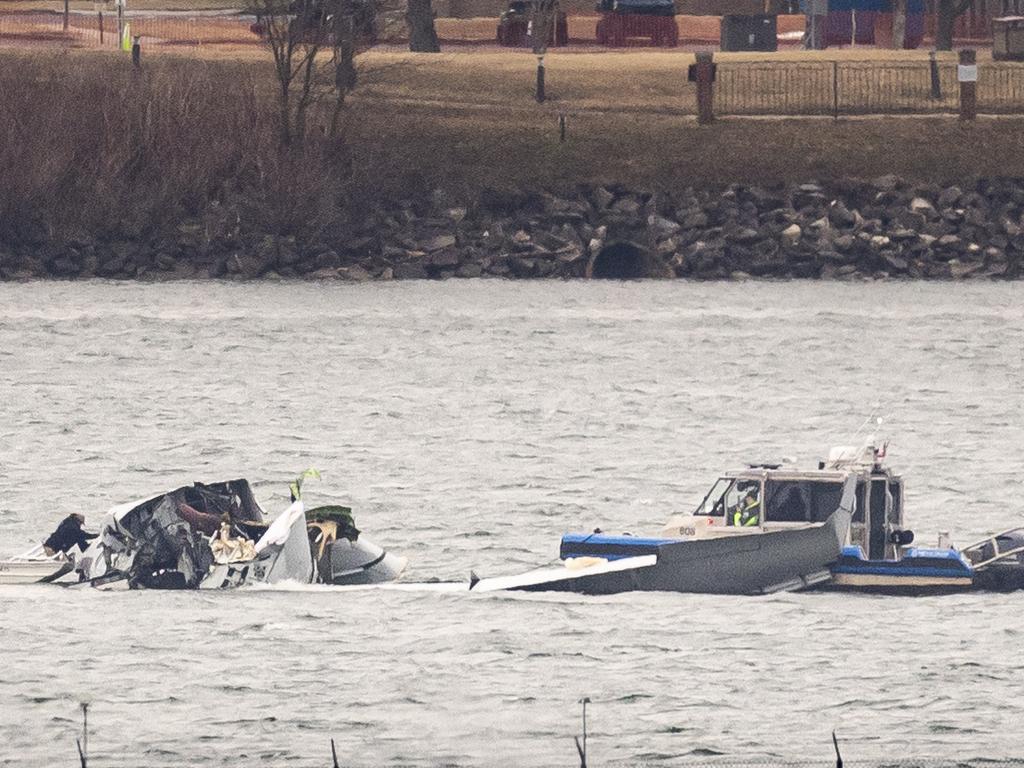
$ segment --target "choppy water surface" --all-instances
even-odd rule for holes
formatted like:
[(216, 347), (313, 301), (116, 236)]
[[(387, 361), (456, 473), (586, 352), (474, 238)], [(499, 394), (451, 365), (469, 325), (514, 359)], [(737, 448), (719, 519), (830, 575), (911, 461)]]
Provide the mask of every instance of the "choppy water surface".
[[(64, 284), (0, 285), (0, 552), (18, 551), (70, 511), (85, 511), (93, 523), (108, 505), (196, 480), (249, 476), (268, 511), (284, 507), (287, 480), (309, 465), (324, 473), (307, 491), (311, 499), (352, 503), (367, 535), (410, 558), (409, 581), (512, 573), (553, 559), (566, 529), (656, 531), (670, 513), (695, 506), (717, 471), (746, 461), (789, 457), (811, 465), (833, 444), (847, 442), (878, 402), (895, 463), (908, 477), (908, 514), (921, 542), (948, 528), (959, 541), (1024, 521), (1024, 318), (1022, 286), (1014, 284), (536, 284), (448, 282), (364, 285)], [(95, 765), (328, 765), (332, 736), (346, 765), (572, 765), (581, 696), (589, 696), (591, 765), (680, 764), (717, 752), (732, 760), (777, 756), (828, 761), (832, 727), (846, 739), (848, 759), (1019, 757), (1024, 673), (1024, 595), (977, 595), (913, 600), (804, 594), (759, 599), (638, 593), (605, 598), (418, 592), (355, 592), (323, 588), (207, 594), (119, 593), (11, 587), (0, 590), (0, 765), (72, 765), (81, 699), (92, 701), (90, 747)]]

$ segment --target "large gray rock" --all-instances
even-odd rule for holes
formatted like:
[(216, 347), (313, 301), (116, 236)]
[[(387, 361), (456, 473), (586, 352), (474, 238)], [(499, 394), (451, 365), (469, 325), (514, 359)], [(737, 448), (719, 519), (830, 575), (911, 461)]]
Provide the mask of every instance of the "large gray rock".
[(948, 208), (957, 205), (963, 195), (963, 191), (957, 186), (952, 186), (943, 190), (938, 197), (937, 203), (939, 208)]
[(393, 277), (398, 280), (411, 279), (424, 279), (428, 277), (426, 269), (424, 265), (421, 261), (412, 261), (396, 264), (393, 268)]
[(938, 218), (938, 212), (932, 203), (923, 197), (916, 197), (911, 200), (909, 207), (910, 211), (922, 215), (927, 219)]
[(440, 234), (425, 240), (419, 241), (417, 244), (418, 249), (423, 251), (429, 253), (452, 247), (456, 244), (456, 236), (449, 234)]

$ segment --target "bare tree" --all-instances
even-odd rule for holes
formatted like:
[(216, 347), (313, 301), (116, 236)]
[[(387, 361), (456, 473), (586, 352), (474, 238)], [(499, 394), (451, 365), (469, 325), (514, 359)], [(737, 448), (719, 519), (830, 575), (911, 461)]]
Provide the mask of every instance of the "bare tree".
[(893, 10), (892, 45), (893, 49), (898, 50), (904, 49), (906, 40), (907, 0), (893, 0), (892, 6)]
[(311, 114), (321, 119), (320, 126), (324, 133), (333, 137), (339, 132), (346, 94), (355, 86), (354, 60), (357, 44), (367, 33), (367, 10), (356, 0), (251, 0), (250, 11), (257, 16), (259, 28), (272, 54), (277, 84), (280, 144), (285, 148), (304, 142), (310, 127)]
[(973, 0), (937, 0), (936, 7), (936, 50), (949, 51), (953, 49), (953, 28), (957, 17), (967, 11)]
[(539, 56), (544, 56), (550, 43), (554, 39), (556, 17), (558, 9), (558, 0), (531, 0), (531, 9), (530, 30), (532, 38), (532, 48), (534, 53)]
[(536, 101), (541, 102), (545, 101), (545, 72), (543, 59), (554, 36), (558, 5), (557, 0), (531, 0), (531, 16), (529, 24), (529, 33), (532, 39), (532, 50), (538, 58), (538, 63), (536, 87)]
[(440, 47), (434, 23), (434, 14), (431, 4), (431, 0), (408, 0), (407, 5), (406, 18), (409, 31), (409, 43), (410, 51), (417, 52), (440, 52)]

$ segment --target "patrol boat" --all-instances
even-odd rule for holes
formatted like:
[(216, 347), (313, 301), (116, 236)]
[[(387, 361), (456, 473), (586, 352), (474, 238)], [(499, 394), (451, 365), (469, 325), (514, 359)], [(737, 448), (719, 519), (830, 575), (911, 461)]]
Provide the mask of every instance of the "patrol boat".
[[(749, 535), (750, 531), (769, 533), (820, 524), (832, 514), (845, 490), (853, 486), (852, 514), (835, 559), (828, 564), (828, 575), (805, 585), (820, 589), (905, 594), (931, 594), (971, 590), (985, 582), (966, 553), (947, 545), (930, 548), (911, 546), (915, 536), (903, 523), (904, 480), (885, 465), (886, 445), (878, 447), (872, 437), (861, 447), (833, 447), (826, 460), (810, 471), (784, 467), (778, 464), (752, 464), (742, 470), (722, 474), (693, 514), (671, 517), (661, 532), (668, 539), (696, 540)], [(620, 547), (629, 545), (622, 539), (597, 540), (570, 534), (562, 538), (561, 558), (588, 557), (603, 551), (604, 556), (616, 557)], [(743, 525), (743, 516), (752, 494), (757, 501), (759, 514), (752, 526)]]
[(914, 595), (956, 592), (978, 589), (1024, 589), (1024, 526), (1007, 530), (960, 549), (952, 548), (946, 533), (935, 548), (913, 546), (914, 534), (904, 524), (904, 480), (885, 465), (886, 447), (869, 438), (862, 447), (835, 447), (816, 469), (802, 470), (775, 464), (755, 464), (721, 475), (692, 514), (672, 516), (657, 537), (572, 533), (563, 535), (559, 553), (563, 568), (539, 570), (517, 577), (471, 581), (471, 588), (574, 591), (600, 594), (636, 590), (753, 594), (807, 588)]
[(608, 535), (600, 532), (564, 535), (560, 546), (561, 567), (541, 569), (518, 576), (479, 580), (471, 576), (470, 590), (568, 591), (599, 595), (638, 590), (750, 595), (801, 589), (831, 578), (829, 567), (838, 558), (853, 516), (856, 476), (839, 471), (830, 475), (836, 482), (817, 500), (822, 509), (827, 504), (832, 509), (811, 519), (763, 521), (763, 514), (750, 514), (760, 503), (764, 468), (737, 476), (723, 477), (717, 482), (693, 515), (671, 519), (659, 538)]

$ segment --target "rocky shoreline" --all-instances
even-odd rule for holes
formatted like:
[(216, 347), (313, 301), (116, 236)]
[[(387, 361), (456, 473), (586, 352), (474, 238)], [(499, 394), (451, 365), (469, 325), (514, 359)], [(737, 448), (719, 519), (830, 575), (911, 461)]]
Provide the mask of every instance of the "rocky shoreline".
[(287, 237), (237, 231), (237, 217), (228, 204), (213, 207), (201, 218), (183, 223), (171, 234), (146, 240), (78, 238), (66, 244), (44, 243), (0, 249), (0, 279), (256, 279), (371, 280), (499, 277), (512, 278), (661, 278), (720, 279), (767, 278), (842, 279), (924, 278), (928, 279), (1019, 278), (1024, 274), (1024, 179), (992, 179), (951, 186), (921, 185), (888, 176), (872, 180), (847, 179), (780, 186), (733, 185), (724, 189), (651, 191), (614, 186), (585, 188), (571, 195), (525, 192), (486, 192), (470, 204), (438, 191), (424, 197), (378, 205), (359, 217), (308, 243)]

